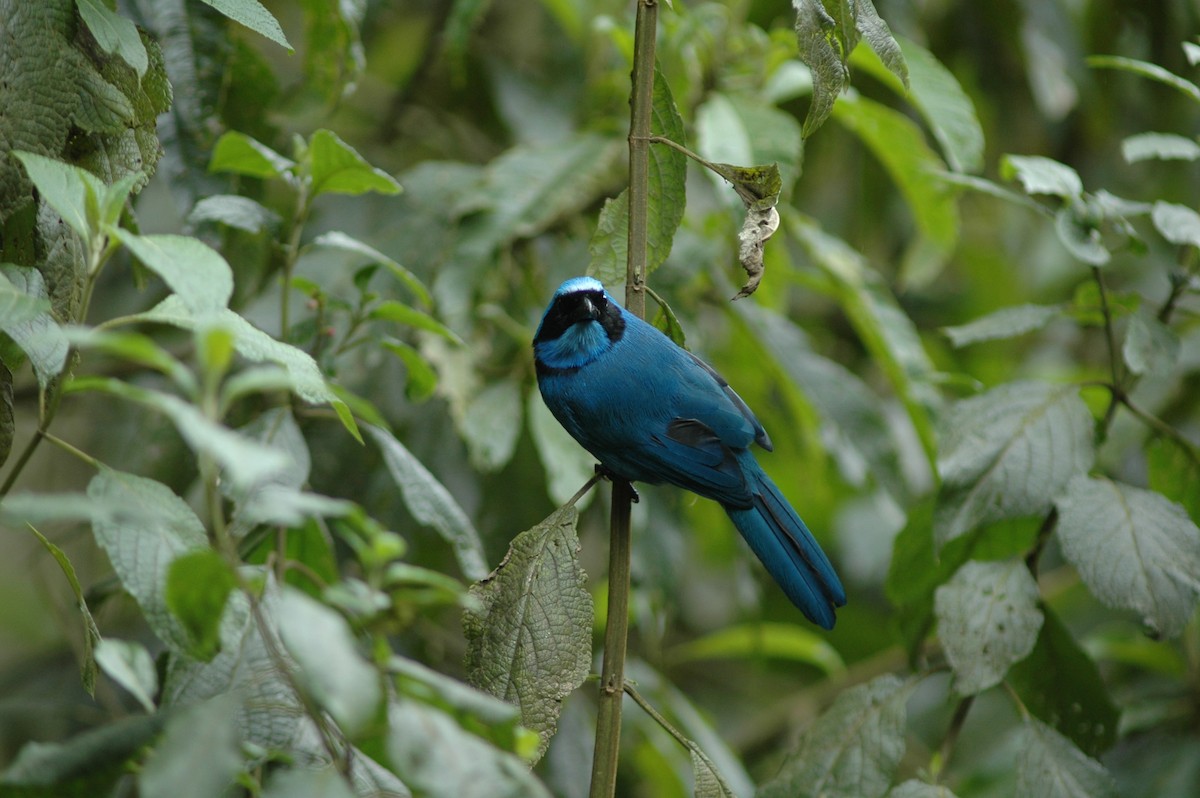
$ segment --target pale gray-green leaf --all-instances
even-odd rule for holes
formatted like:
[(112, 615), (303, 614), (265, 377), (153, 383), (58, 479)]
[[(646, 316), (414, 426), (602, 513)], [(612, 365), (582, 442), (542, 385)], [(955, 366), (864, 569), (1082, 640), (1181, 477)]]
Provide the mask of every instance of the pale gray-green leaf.
[(76, 5), (84, 22), (104, 52), (117, 55), (136, 71), (139, 77), (145, 75), (149, 65), (148, 54), (133, 22), (111, 10), (102, 0), (76, 0)]
[(1122, 350), (1123, 357), (1131, 372), (1138, 375), (1149, 374), (1160, 374), (1169, 371), (1178, 361), (1181, 345), (1178, 335), (1169, 327), (1143, 308), (1130, 317)]
[(842, 692), (831, 707), (805, 732), (795, 752), (791, 754), (776, 777), (760, 789), (757, 798), (860, 798), (883, 795), (892, 781), (905, 749), (906, 703), (916, 687), (916, 681), (904, 681), (893, 675), (888, 674)]
[(420, 461), (389, 432), (381, 428), (368, 425), (365, 429), (380, 448), (390, 474), (398, 487), (410, 512), (418, 522), (433, 527), (453, 547), (462, 573), (473, 581), (484, 578), (488, 571), (481, 541), (469, 518), (442, 483), (437, 480)]
[(221, 13), (291, 51), (293, 49), (275, 17), (257, 0), (201, 0)]
[(237, 698), (233, 695), (222, 695), (200, 704), (183, 708), (169, 718), (163, 735), (138, 775), (138, 794), (143, 798), (210, 798), (224, 794), (243, 767), (236, 721)]
[(353, 737), (373, 716), (382, 698), (379, 674), (363, 657), (348, 623), (341, 615), (298, 590), (285, 587), (278, 607), (278, 622), (281, 638), (286, 648), (299, 666), (297, 676), (304, 690)]
[(1191, 161), (1200, 158), (1200, 144), (1195, 139), (1174, 134), (1148, 132), (1127, 137), (1122, 143), (1122, 156), (1130, 164), (1146, 160), (1186, 160)]
[(221, 255), (198, 239), (176, 235), (153, 235), (141, 236), (122, 230), (117, 234), (123, 244), (152, 271), (159, 275), (192, 313), (198, 315), (224, 310), (233, 291), (233, 274), (229, 265)]
[(946, 786), (938, 784), (931, 784), (915, 779), (911, 779), (899, 785), (888, 792), (887, 798), (957, 798), (953, 792)]
[[(71, 587), (83, 625), (83, 652), (81, 667), (81, 680), (87, 693), (94, 696), (94, 692), (98, 655), (96, 649), (101, 640), (101, 636), (93, 616), (87, 604), (82, 587), (72, 563), (63, 550), (48, 540), (35, 526), (27, 525), (29, 529), (51, 556), (55, 559)], [(0, 505), (0, 517), (3, 517), (3, 505)]]
[(190, 646), (188, 635), (180, 623), (168, 610), (165, 598), (165, 589), (169, 565), (178, 556), (206, 548), (208, 544), (205, 528), (186, 503), (164, 485), (151, 479), (102, 468), (88, 485), (87, 496), (109, 506), (124, 506), (131, 509), (128, 514), (94, 519), (93, 530), (97, 543), (104, 549), (123, 587), (137, 602), (152, 631), (169, 647), (178, 652), (188, 651)]
[(522, 413), (522, 403), (520, 386), (515, 380), (505, 379), (491, 384), (475, 395), (467, 405), (459, 425), (460, 430), (467, 444), (472, 464), (481, 471), (490, 472), (499, 470), (512, 458), (521, 429)]
[(1084, 263), (1094, 266), (1103, 266), (1111, 260), (1111, 254), (1105, 243), (1100, 229), (1090, 220), (1085, 218), (1080, 214), (1084, 206), (1077, 204), (1067, 204), (1055, 211), (1055, 231), (1060, 241), (1071, 255)]
[(333, 766), (327, 766), (317, 770), (296, 768), (275, 772), (268, 782), (261, 798), (356, 798), (356, 793), (350, 789), (343, 778)]
[(252, 199), (238, 195), (213, 195), (202, 199), (195, 204), (187, 218), (188, 225), (196, 226), (206, 223), (216, 223), (251, 233), (256, 233), (276, 229), (281, 221), (279, 215)]
[(1067, 199), (1079, 197), (1083, 191), (1082, 180), (1073, 168), (1052, 159), (1041, 156), (1028, 156), (1008, 154), (1002, 157), (1000, 172), (1005, 179), (1017, 179), (1028, 194), (1043, 194), (1059, 196)]
[(694, 798), (736, 798), (734, 794), (708, 757), (697, 747), (690, 747), (689, 751), (691, 760), (694, 786), (693, 791)]
[[(578, 444), (554, 417), (537, 391), (532, 391), (528, 401), (528, 420), (530, 432), (547, 477), (547, 490), (552, 501), (561, 505), (570, 499), (595, 473), (595, 458)], [(591, 501), (594, 492), (590, 492), (577, 503), (581, 508)]]
[(95, 651), (96, 664), (114, 681), (126, 690), (151, 714), (155, 711), (153, 696), (157, 693), (158, 681), (153, 660), (144, 646), (139, 643), (111, 638), (104, 638), (97, 645)]
[(340, 251), (356, 257), (358, 261), (365, 263), (378, 263), (383, 265), (413, 293), (419, 298), (423, 306), (431, 306), (432, 300), (428, 288), (411, 272), (395, 260), (363, 242), (340, 231), (328, 231), (315, 238), (308, 246)]
[(939, 639), (955, 674), (955, 688), (961, 695), (973, 695), (999, 683), (1011, 665), (1024, 659), (1033, 650), (1044, 617), (1037, 605), (1039, 595), (1037, 585), (1023, 561), (968, 561), (935, 594), (935, 614), (938, 621)]
[(1021, 744), (1016, 760), (1016, 782), (1015, 795), (1043, 798), (1115, 798), (1118, 794), (1114, 780), (1099, 762), (1088, 757), (1067, 739), (1052, 728), (1033, 718), (1028, 718), (1021, 736)]
[(43, 277), (39, 271), (0, 263), (0, 332), (7, 334), (29, 359), (40, 386), (44, 389), (64, 369), (69, 349), (67, 338), (49, 310), (49, 300)]
[(987, 522), (1043, 514), (1074, 475), (1086, 472), (1094, 461), (1093, 420), (1076, 387), (1028, 381), (1003, 384), (985, 393), (956, 403), (946, 415), (938, 465), (942, 486), (934, 519), (935, 539), (939, 547)]
[(1055, 305), (1041, 305), (1025, 304), (1000, 309), (966, 324), (941, 328), (956, 348), (984, 341), (999, 340), (1014, 337), (1043, 328), (1051, 321), (1063, 315), (1063, 307)]
[(1195, 612), (1200, 582), (1200, 531), (1181, 506), (1157, 493), (1105, 479), (1080, 475), (1074, 478), (1057, 502), (1059, 513), (1057, 532), (1064, 556), (1073, 564), (1089, 589), (1106, 606), (1136, 611), (1148, 626), (1165, 637), (1177, 636)]
[(471, 594), (481, 600), (482, 610), (464, 613), (464, 627), (468, 642), (466, 669), (470, 683), (520, 707), (523, 725), (541, 735), (538, 757), (544, 753), (555, 730), (562, 701), (584, 681), (591, 667), (592, 598), (586, 587), (586, 577), (578, 561), (577, 512), (573, 505), (560, 509), (539, 524), (515, 536), (501, 565), (480, 583), (472, 587)]
[(1154, 205), (1152, 212), (1152, 220), (1163, 237), (1173, 244), (1200, 247), (1200, 214), (1186, 206), (1158, 200)]
[(389, 727), (387, 750), (396, 773), (417, 795), (450, 796), (457, 798), (550, 798), (550, 793), (532, 773), (526, 762), (487, 743), (479, 737), (466, 731), (448, 713), (405, 697), (391, 703), (388, 715)]

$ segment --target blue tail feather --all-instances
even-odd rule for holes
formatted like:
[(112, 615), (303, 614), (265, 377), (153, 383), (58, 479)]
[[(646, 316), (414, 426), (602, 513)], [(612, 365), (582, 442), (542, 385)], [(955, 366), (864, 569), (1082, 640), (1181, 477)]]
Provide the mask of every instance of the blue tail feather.
[(791, 601), (813, 622), (826, 629), (831, 629), (835, 622), (834, 608), (846, 604), (845, 591), (830, 562), (804, 523), (757, 463), (750, 457), (740, 458), (752, 493), (752, 505), (747, 508), (725, 507), (727, 513), (739, 531), (763, 564)]

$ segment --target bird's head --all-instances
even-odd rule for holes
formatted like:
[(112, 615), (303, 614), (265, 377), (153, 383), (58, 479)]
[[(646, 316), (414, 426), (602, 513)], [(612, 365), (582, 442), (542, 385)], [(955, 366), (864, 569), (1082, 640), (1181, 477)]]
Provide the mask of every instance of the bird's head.
[(538, 369), (562, 370), (577, 368), (598, 357), (622, 337), (626, 324), (621, 307), (606, 291), (599, 281), (590, 277), (577, 277), (566, 281), (558, 288), (542, 318), (533, 341)]

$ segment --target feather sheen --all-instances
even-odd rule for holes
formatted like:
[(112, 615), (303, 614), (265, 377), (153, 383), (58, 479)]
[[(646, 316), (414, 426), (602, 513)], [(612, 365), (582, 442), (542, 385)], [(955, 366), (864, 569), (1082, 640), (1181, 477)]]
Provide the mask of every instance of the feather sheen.
[(558, 288), (533, 341), (539, 388), (547, 406), (563, 427), (615, 477), (654, 484), (667, 482), (719, 502), (772, 577), (809, 620), (828, 630), (835, 624), (835, 608), (846, 603), (845, 591), (831, 564), (807, 527), (763, 470), (748, 447), (754, 442), (770, 450), (770, 440), (756, 417), (719, 374), (650, 325), (625, 310), (592, 278), (573, 278)]

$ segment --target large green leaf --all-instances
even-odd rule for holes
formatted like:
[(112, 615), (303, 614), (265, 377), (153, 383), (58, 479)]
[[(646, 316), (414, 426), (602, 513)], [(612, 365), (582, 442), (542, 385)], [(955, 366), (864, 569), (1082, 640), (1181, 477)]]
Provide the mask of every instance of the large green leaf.
[(223, 557), (212, 549), (201, 549), (176, 556), (168, 566), (165, 593), (166, 604), (173, 616), (178, 619), (187, 633), (190, 644), (190, 654), (200, 660), (209, 661), (218, 652), (220, 643), (219, 631), (228, 597), (237, 585), (232, 569)]
[[(671, 249), (675, 233), (683, 217), (686, 200), (685, 190), (687, 159), (681, 152), (664, 144), (654, 143), (649, 148), (647, 231), (645, 273), (647, 277), (665, 261)], [(619, 285), (625, 281), (628, 244), (628, 190), (606, 202), (595, 233), (589, 245), (590, 261), (587, 272), (609, 285)], [(663, 137), (681, 145), (686, 145), (684, 127), (667, 82), (656, 68), (652, 101), (651, 134)]]
[(956, 245), (959, 234), (959, 219), (955, 190), (937, 175), (944, 170), (944, 163), (928, 146), (920, 129), (904, 115), (879, 103), (851, 94), (843, 98), (833, 111), (833, 118), (855, 133), (881, 162), (900, 190), (914, 218), (920, 238), (910, 247), (901, 270), (906, 281), (918, 285), (927, 283), (937, 275)]
[(592, 598), (586, 587), (586, 576), (578, 563), (577, 510), (572, 506), (560, 509), (536, 526), (515, 536), (501, 565), (470, 591), (481, 601), (481, 610), (464, 614), (464, 628), (468, 642), (466, 662), (467, 675), (472, 684), (520, 707), (523, 725), (541, 735), (538, 757), (544, 753), (554, 732), (563, 699), (582, 683), (591, 668)]
[(225, 309), (233, 290), (233, 274), (229, 265), (221, 255), (198, 239), (179, 235), (157, 235), (141, 236), (121, 230), (118, 234), (123, 244), (152, 271), (160, 276), (189, 311), (198, 316)]
[(165, 594), (169, 569), (174, 559), (189, 553), (206, 549), (208, 545), (204, 527), (186, 503), (164, 485), (151, 479), (102, 468), (88, 485), (87, 496), (100, 502), (136, 509), (128, 515), (94, 519), (93, 529), (97, 543), (104, 549), (123, 587), (137, 602), (152, 631), (174, 651), (189, 651), (190, 640), (184, 627), (169, 610)]
[(389, 472), (401, 492), (409, 511), (418, 522), (431, 526), (453, 547), (463, 575), (474, 581), (484, 578), (488, 571), (481, 541), (477, 532), (464, 511), (449, 492), (408, 449), (388, 431), (378, 427), (366, 426), (366, 431), (379, 447)]
[(275, 17), (257, 0), (201, 0), (223, 14), (272, 41), (291, 51), (293, 49)]
[(1024, 381), (1004, 384), (984, 394), (955, 403), (946, 415), (938, 468), (942, 481), (934, 524), (934, 536), (939, 546), (965, 534), (983, 523), (1046, 513), (1074, 475), (1086, 472), (1094, 461), (1092, 417), (1075, 386), (1055, 386), (1044, 383)]
[(1009, 668), (1007, 680), (1030, 712), (1059, 731), (1090, 756), (1097, 756), (1110, 748), (1117, 738), (1119, 714), (1096, 663), (1079, 645), (1055, 613), (1044, 605), (1041, 609), (1044, 620), (1036, 645), (1028, 657)]
[(1081, 474), (1072, 479), (1056, 502), (1059, 510), (1058, 535), (1064, 556), (1074, 565), (1093, 594), (1108, 607), (1134, 610), (1154, 632), (1170, 638), (1179, 634), (1195, 612), (1200, 583), (1200, 530), (1181, 506), (1155, 492)]
[(299, 667), (298, 678), (302, 686), (337, 722), (348, 735), (355, 736), (377, 712), (382, 696), (379, 673), (359, 654), (357, 642), (346, 620), (335, 611), (297, 590), (284, 588), (278, 610), (278, 623), (282, 641)]
[(970, 561), (963, 565), (951, 580), (937, 589), (935, 599), (939, 638), (955, 674), (955, 690), (963, 695), (973, 695), (999, 683), (1011, 665), (1024, 659), (1034, 648), (1044, 618), (1038, 608), (1038, 586), (1022, 561), (1012, 560), (1006, 562), (988, 562)]
[(243, 765), (236, 720), (237, 698), (233, 695), (223, 695), (193, 706), (183, 708), (169, 717), (162, 737), (138, 774), (138, 795), (147, 798), (210, 798), (224, 793), (234, 782)]
[[(84, 169), (55, 159), (27, 152), (14, 152), (14, 156), (21, 162), (40, 195), (78, 235), (85, 245), (89, 245), (96, 232), (98, 204), (105, 191), (105, 186), (96, 176)], [(95, 210), (89, 213), (89, 206)]]
[(296, 768), (274, 772), (262, 794), (263, 798), (355, 798), (356, 794), (334, 767), (330, 766), (317, 770)]
[(1088, 757), (1067, 739), (1050, 727), (1033, 718), (1026, 720), (1017, 759), (1017, 781), (1015, 794), (1043, 798), (1116, 798), (1117, 790), (1112, 778), (1099, 762)]
[(775, 778), (761, 787), (757, 798), (864, 798), (883, 795), (892, 781), (905, 749), (906, 702), (918, 684), (914, 680), (904, 681), (889, 674), (841, 692), (831, 707), (804, 733), (795, 752), (790, 755)]
[(331, 131), (320, 129), (314, 132), (310, 140), (307, 155), (309, 162), (313, 196), (328, 193), (355, 195), (371, 192), (386, 194), (398, 194), (401, 190), (400, 184), (384, 171), (370, 165), (360, 154)]

